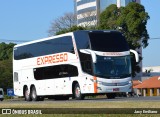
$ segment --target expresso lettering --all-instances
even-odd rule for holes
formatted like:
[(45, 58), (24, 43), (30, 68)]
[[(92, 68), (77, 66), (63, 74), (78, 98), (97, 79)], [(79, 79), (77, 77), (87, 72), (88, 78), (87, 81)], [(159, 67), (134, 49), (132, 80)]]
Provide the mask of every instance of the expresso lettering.
[(58, 54), (47, 56), (37, 58), (37, 65), (41, 65), (50, 64), (62, 62), (68, 61), (68, 54), (66, 53), (62, 53), (64, 54)]

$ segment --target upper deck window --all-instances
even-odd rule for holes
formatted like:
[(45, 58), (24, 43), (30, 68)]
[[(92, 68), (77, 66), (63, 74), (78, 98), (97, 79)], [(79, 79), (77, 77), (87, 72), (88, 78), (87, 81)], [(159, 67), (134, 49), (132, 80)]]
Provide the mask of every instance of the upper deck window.
[(41, 56), (52, 54), (64, 52), (67, 52), (74, 53), (74, 49), (72, 41), (72, 37), (70, 36), (65, 36), (63, 37), (57, 38), (49, 40), (39, 42), (26, 45), (18, 47), (14, 49), (14, 59), (17, 60), (29, 58)]
[(89, 35), (91, 45), (91, 49), (96, 51), (109, 52), (117, 52), (128, 51), (129, 49), (129, 48), (124, 36), (119, 32), (90, 32)]

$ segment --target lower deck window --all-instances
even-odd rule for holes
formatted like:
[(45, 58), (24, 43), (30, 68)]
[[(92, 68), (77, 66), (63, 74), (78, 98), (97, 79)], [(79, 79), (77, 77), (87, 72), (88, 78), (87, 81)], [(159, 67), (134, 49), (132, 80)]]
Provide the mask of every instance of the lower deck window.
[(49, 79), (60, 78), (69, 77), (73, 77), (78, 76), (78, 71), (77, 67), (72, 65), (66, 64), (67, 65), (62, 65), (50, 66), (38, 68), (34, 68), (33, 70), (34, 74), (34, 78), (37, 80)]

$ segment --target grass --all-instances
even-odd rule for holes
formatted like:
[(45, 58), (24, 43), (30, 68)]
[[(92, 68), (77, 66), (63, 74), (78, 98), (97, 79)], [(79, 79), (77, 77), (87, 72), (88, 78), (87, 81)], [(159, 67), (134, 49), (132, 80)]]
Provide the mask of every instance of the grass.
[(35, 102), (25, 102), (25, 101), (20, 103), (16, 101), (14, 103), (14, 101), (12, 102), (7, 102), (1, 103), (0, 101), (0, 107), (3, 108), (160, 108), (160, 102), (156, 101), (157, 102), (149, 101), (118, 101), (109, 101), (111, 102), (106, 101), (100, 102), (102, 101), (95, 101), (90, 102), (86, 101), (87, 102), (83, 101), (51, 101)]
[[(30, 108), (28, 109), (37, 108), (74, 108), (136, 108), (134, 109), (141, 108), (160, 108), (160, 102), (156, 101), (155, 102), (149, 101), (94, 101), (96, 102), (92, 101), (91, 102), (87, 101), (51, 101), (33, 102), (26, 102), (20, 101), (22, 102), (16, 101), (11, 101), (13, 102), (7, 101), (3, 101), (5, 102), (0, 102), (0, 108)], [(143, 117), (152, 117), (152, 116), (156, 117), (160, 116), (157, 114), (45, 114), (41, 115), (7, 115), (7, 117), (106, 117), (132, 117), (136, 116)], [(5, 115), (0, 115), (0, 117), (6, 117)]]

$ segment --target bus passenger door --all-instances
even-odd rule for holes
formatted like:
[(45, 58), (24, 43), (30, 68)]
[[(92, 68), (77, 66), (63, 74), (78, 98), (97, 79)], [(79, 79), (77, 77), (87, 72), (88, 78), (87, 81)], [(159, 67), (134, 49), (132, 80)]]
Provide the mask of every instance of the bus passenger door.
[[(72, 94), (72, 82), (71, 78), (75, 76), (75, 75), (78, 76), (78, 72), (77, 67), (73, 66), (74, 65), (65, 64), (63, 65), (59, 65), (59, 68), (57, 68), (59, 73), (58, 72), (58, 77), (59, 78), (55, 79), (55, 85), (56, 93), (61, 95), (61, 94), (63, 95), (68, 94)], [(76, 73), (74, 72), (75, 70), (76, 72)]]
[(69, 83), (71, 83), (70, 78), (68, 72), (62, 72), (61, 85), (60, 83), (61, 89), (61, 93), (64, 94), (70, 94), (71, 92), (71, 87), (70, 89), (71, 84)]
[(75, 80), (77, 76), (78, 78), (78, 70), (77, 66), (68, 64), (66, 65), (64, 65), (62, 71), (63, 71), (62, 74), (62, 78), (63, 76), (62, 81), (62, 90), (63, 94), (72, 94), (72, 82), (74, 78)]

